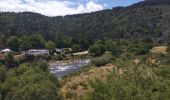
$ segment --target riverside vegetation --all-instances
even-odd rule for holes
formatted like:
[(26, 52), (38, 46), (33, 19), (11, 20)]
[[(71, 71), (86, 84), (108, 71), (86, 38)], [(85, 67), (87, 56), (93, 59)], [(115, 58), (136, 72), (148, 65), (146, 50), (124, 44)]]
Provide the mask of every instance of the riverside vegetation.
[[(103, 41), (99, 40), (95, 40), (97, 41), (89, 48), (89, 52), (92, 57), (90, 66), (83, 70), (79, 72), (81, 73), (73, 74), (68, 77), (58, 78), (49, 72), (47, 63), (45, 58), (43, 61), (43, 58), (39, 59), (30, 60), (29, 62), (25, 61), (17, 61), (14, 59), (12, 54), (6, 54), (5, 59), (1, 61), (0, 74), (0, 98), (3, 100), (38, 100), (53, 100), (70, 99), (77, 100), (75, 99), (88, 100), (86, 99), (95, 100), (108, 100), (121, 99), (119, 100), (129, 99), (133, 100), (140, 99), (144, 100), (145, 99), (157, 100), (159, 99), (168, 100), (170, 96), (170, 74), (169, 70), (170, 60), (170, 52), (168, 51), (162, 53), (153, 53), (149, 52), (154, 46), (158, 46), (158, 44), (153, 42), (141, 40), (133, 41), (135, 40), (107, 40)], [(77, 84), (74, 79), (80, 79), (76, 80)], [(109, 62), (111, 64), (108, 67)], [(84, 94), (79, 94), (82, 92)]]
[[(41, 49), (45, 48), (51, 50), (57, 47), (58, 48), (72, 47), (73, 50), (88, 49), (91, 59), (91, 63), (78, 72), (64, 77), (57, 77), (49, 72), (48, 67), (48, 61), (52, 59), (59, 60), (67, 60), (66, 55), (48, 56), (39, 56), (35, 57), (31, 56), (21, 59), (16, 59), (12, 53), (6, 53), (4, 59), (0, 59), (0, 100), (137, 100), (135, 99), (144, 100), (169, 100), (170, 96), (170, 38), (169, 34), (170, 26), (170, 12), (170, 4), (169, 0), (146, 0), (128, 7), (118, 7), (111, 10), (107, 10), (86, 14), (74, 15), (62, 17), (49, 17), (29, 12), (20, 13), (2, 12), (0, 14), (0, 48), (4, 48), (7, 47), (17, 52), (24, 51), (32, 48), (37, 49)], [(169, 49), (160, 49), (159, 52), (153, 52), (152, 48), (159, 46), (163, 47), (163, 45)]]

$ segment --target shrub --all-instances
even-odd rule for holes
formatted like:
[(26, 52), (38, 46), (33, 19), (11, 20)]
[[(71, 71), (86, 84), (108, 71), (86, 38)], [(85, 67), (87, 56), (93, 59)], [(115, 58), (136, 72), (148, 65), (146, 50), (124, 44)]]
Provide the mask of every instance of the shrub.
[[(122, 61), (120, 60), (119, 64), (122, 66), (122, 63), (124, 63), (123, 65), (126, 70), (121, 76), (118, 75), (116, 70), (115, 70), (107, 76), (105, 81), (98, 80), (95, 82), (91, 84), (91, 85), (94, 90), (90, 95), (90, 99), (88, 100), (139, 100), (159, 100), (160, 98), (163, 100), (168, 100), (170, 96), (170, 83), (169, 79), (170, 73), (168, 66), (160, 66), (156, 68), (155, 69), (152, 65), (148, 71), (148, 67), (149, 67), (146, 62), (138, 65), (134, 64), (129, 61), (128, 62)], [(150, 74), (146, 74), (146, 69), (149, 73)], [(154, 73), (153, 72), (154, 70), (158, 72)], [(122, 67), (118, 67), (121, 68), (123, 68)]]
[(50, 56), (48, 55), (38, 55), (34, 57), (37, 59), (35, 60), (49, 60), (50, 58)]
[(89, 53), (90, 53), (95, 56), (100, 56), (105, 53), (105, 46), (101, 44), (96, 44), (92, 45), (89, 49)]
[(98, 67), (103, 66), (109, 63), (113, 58), (112, 54), (108, 53), (104, 54), (103, 56), (99, 57), (93, 58), (91, 61), (92, 64)]
[(47, 72), (42, 71), (39, 66), (41, 66), (44, 64), (33, 64), (33, 67), (31, 67), (26, 64), (25, 64), (20, 65), (20, 66), (10, 70), (10, 72), (7, 76), (6, 80), (4, 83), (0, 84), (0, 100), (2, 96), (4, 100), (60, 100), (59, 97), (58, 93), (59, 89), (59, 83), (56, 77), (53, 75)]
[(5, 81), (5, 79), (7, 75), (7, 71), (5, 67), (4, 66), (0, 66), (0, 83), (4, 81)]
[(14, 55), (11, 53), (6, 53), (5, 56), (4, 62), (5, 66), (8, 66), (6, 67), (11, 68), (17, 66), (17, 63), (15, 59), (14, 60)]
[(121, 47), (123, 47), (123, 44), (122, 46), (123, 42), (122, 44), (118, 44), (118, 42), (110, 40), (106, 40), (105, 42), (105, 46), (107, 51), (112, 52), (113, 56), (118, 57), (121, 53), (122, 52)]
[(41, 69), (42, 71), (47, 72), (48, 70), (48, 65), (47, 61), (41, 60), (42, 61), (38, 61), (29, 63), (29, 66), (35, 68)]
[(65, 54), (56, 54), (58, 55), (54, 55), (52, 59), (59, 61), (64, 59), (66, 56)]
[(81, 50), (81, 45), (75, 44), (73, 45), (71, 46), (73, 47), (71, 47), (73, 51), (77, 51)]

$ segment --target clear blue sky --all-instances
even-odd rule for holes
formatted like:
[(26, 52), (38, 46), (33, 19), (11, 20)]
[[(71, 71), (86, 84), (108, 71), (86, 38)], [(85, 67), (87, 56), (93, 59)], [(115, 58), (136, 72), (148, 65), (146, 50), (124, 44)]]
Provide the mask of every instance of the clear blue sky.
[(108, 8), (110, 8), (120, 6), (128, 6), (135, 3), (142, 1), (144, 0), (95, 0), (99, 3), (104, 4), (104, 3), (108, 5), (107, 9)]
[(102, 10), (106, 9), (110, 9), (114, 7), (121, 6), (128, 6), (135, 3), (142, 1), (143, 0), (0, 0), (0, 11), (4, 11), (4, 12), (8, 11), (13, 12), (22, 12), (26, 11), (40, 13), (47, 16), (56, 16), (60, 15), (60, 16), (76, 14), (85, 13), (87, 13)]

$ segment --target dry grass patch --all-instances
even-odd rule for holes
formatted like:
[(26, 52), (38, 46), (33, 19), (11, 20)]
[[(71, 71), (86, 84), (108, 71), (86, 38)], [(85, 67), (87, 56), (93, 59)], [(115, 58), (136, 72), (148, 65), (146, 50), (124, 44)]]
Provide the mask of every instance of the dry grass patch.
[(166, 46), (160, 46), (156, 47), (153, 47), (152, 50), (149, 51), (152, 53), (158, 53), (167, 54), (168, 52), (168, 47)]
[(80, 75), (71, 77), (67, 79), (62, 88), (61, 87), (61, 92), (60, 92), (64, 100), (85, 100), (88, 98), (86, 98), (88, 93), (92, 92), (93, 90), (90, 86), (89, 84), (97, 79), (104, 80), (106, 79), (106, 75), (113, 70), (114, 66), (110, 64), (107, 65), (99, 68), (95, 67), (91, 68), (88, 72), (81, 73)]

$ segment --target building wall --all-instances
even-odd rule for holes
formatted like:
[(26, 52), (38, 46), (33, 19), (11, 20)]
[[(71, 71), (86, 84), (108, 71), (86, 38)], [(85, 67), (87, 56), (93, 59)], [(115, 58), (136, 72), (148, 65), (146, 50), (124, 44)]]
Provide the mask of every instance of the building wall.
[(45, 54), (49, 55), (49, 51), (47, 50), (29, 50), (31, 51), (27, 51), (26, 54), (31, 55), (44, 55)]

